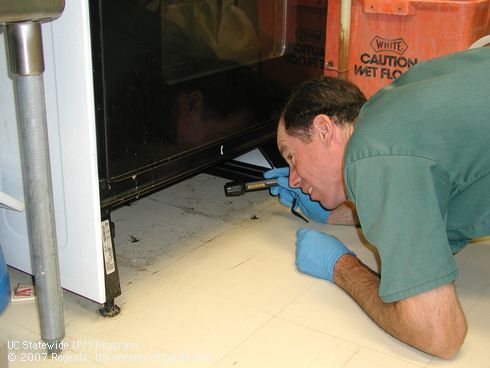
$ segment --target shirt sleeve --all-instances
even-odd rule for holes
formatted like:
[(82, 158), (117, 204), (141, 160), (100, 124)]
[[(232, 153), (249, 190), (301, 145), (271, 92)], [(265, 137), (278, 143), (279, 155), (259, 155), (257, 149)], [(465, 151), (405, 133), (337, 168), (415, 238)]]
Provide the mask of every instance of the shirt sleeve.
[(454, 281), (458, 275), (452, 252), (447, 237), (445, 225), (451, 188), (447, 173), (432, 161), (422, 157), (395, 155), (364, 158), (351, 163), (346, 169), (346, 182), (350, 197), (355, 202), (362, 229), (367, 240), (378, 249), (381, 261), (381, 278), (378, 293), (383, 302), (394, 302), (432, 289)]

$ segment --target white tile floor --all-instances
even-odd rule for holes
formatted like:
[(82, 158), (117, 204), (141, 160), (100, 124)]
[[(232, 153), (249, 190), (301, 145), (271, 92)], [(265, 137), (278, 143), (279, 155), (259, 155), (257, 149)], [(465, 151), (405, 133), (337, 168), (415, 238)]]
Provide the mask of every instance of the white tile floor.
[[(379, 329), (359, 308), (353, 301), (334, 285), (301, 274), (294, 268), (294, 233), (306, 224), (293, 216), (266, 192), (249, 193), (243, 197), (224, 198), (223, 185), (227, 180), (202, 174), (118, 210), (112, 214), (116, 227), (116, 245), (123, 295), (116, 300), (123, 312), (113, 319), (102, 318), (97, 312), (99, 305), (67, 292), (64, 296), (66, 336), (65, 341), (68, 345), (61, 356), (66, 362), (50, 360), (40, 362), (24, 361), (40, 358), (29, 354), (41, 352), (34, 348), (10, 349), (17, 361), (9, 363), (11, 367), (266, 367), (404, 367), (489, 367), (490, 329), (490, 239), (470, 245), (457, 256), (460, 275), (457, 286), (469, 324), (469, 333), (462, 351), (452, 361), (441, 361), (402, 344)], [(10, 304), (0, 318), (0, 339), (6, 341), (35, 342), (39, 341), (39, 325), (35, 303)], [(365, 244), (359, 231), (352, 227), (307, 225), (334, 234), (351, 247), (364, 262), (375, 268), (377, 263), (371, 247)], [(31, 277), (10, 269), (11, 284), (28, 281)]]

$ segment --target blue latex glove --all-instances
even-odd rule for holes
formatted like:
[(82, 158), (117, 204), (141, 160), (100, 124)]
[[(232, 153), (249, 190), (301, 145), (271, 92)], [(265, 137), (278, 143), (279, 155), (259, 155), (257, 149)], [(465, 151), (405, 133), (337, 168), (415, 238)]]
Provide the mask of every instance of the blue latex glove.
[(334, 267), (340, 257), (346, 254), (356, 255), (344, 246), (345, 245), (333, 236), (312, 229), (304, 228), (300, 228), (296, 234), (297, 238), (296, 243), (296, 266), (299, 271), (308, 275), (327, 280), (333, 282), (333, 275)]
[(299, 207), (305, 216), (319, 223), (326, 223), (329, 215), (330, 215), (330, 211), (326, 210), (320, 203), (311, 199), (309, 195), (303, 193), (300, 188), (293, 188), (288, 185), (289, 167), (283, 167), (281, 168), (273, 169), (268, 171), (263, 174), (265, 179), (277, 178), (278, 185), (271, 188), (270, 193), (274, 196), (279, 196), (280, 203), (291, 209), (293, 200), (296, 196), (298, 199), (295, 208)]

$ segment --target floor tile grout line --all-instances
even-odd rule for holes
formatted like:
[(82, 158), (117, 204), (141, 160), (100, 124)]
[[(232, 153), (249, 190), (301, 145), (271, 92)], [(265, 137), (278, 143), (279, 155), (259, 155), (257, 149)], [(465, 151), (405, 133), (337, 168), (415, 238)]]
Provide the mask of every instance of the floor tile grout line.
[(394, 355), (391, 355), (384, 352), (379, 351), (370, 347), (365, 346), (358, 343), (335, 335), (329, 334), (325, 332), (311, 327), (289, 319), (279, 315), (284, 311), (290, 306), (298, 300), (305, 294), (310, 290), (317, 286), (312, 284), (310, 287), (292, 301), (285, 307), (275, 315), (275, 317), (284, 321), (295, 324), (295, 325), (303, 327), (322, 334), (323, 335), (335, 338), (355, 345), (367, 350), (374, 351), (381, 354), (412, 364), (426, 368), (427, 364), (432, 360), (429, 357), (429, 361), (423, 365), (406, 360)]
[(457, 281), (455, 283), (456, 288), (457, 287), (463, 289), (467, 291), (468, 291), (476, 293), (483, 293), (487, 292), (490, 288), (490, 283), (489, 283), (483, 287), (483, 288), (479, 290), (475, 290), (475, 289), (459, 285)]
[[(421, 367), (427, 367), (427, 364), (431, 361), (431, 357), (426, 363), (419, 363), (409, 360), (402, 358), (399, 356), (387, 353), (359, 343), (354, 341), (331, 334), (327, 333), (326, 332), (303, 324), (296, 321), (291, 320), (282, 316), (275, 316), (279, 319), (316, 332), (321, 334), (327, 336), (352, 344), (366, 350), (373, 351), (382, 355), (411, 364)], [(400, 343), (405, 345), (411, 348), (410, 346), (400, 342)]]
[(219, 359), (214, 363), (208, 367), (210, 368), (214, 367), (222, 361), (233, 352), (240, 346), (242, 345), (251, 338), (268, 324), (275, 318), (276, 318), (276, 315), (270, 315), (270, 318), (266, 320), (263, 324), (258, 327), (241, 341), (233, 347)]
[(465, 313), (466, 318), (467, 317), (469, 317), (472, 311), (485, 294), (490, 290), (490, 286), (486, 287), (483, 291), (478, 291), (471, 289), (466, 288), (458, 285), (455, 286), (459, 289), (462, 289), (466, 291), (478, 294), (478, 296), (476, 299)]
[[(41, 340), (40, 331), (35, 331), (22, 325), (11, 319), (5, 317), (7, 321), (8, 321), (12, 323), (17, 327), (22, 328), (20, 329), (25, 330), (30, 333), (31, 333), (39, 338), (39, 340)], [(37, 311), (37, 306), (36, 308), (36, 319), (38, 323), (40, 323), (39, 320), (38, 312)], [(12, 307), (11, 305), (10, 307)]]
[[(309, 287), (304, 292), (295, 297), (295, 299), (287, 304), (284, 308), (273, 314), (268, 313), (255, 308), (251, 308), (262, 313), (270, 314), (270, 317), (264, 323), (251, 333), (239, 343), (228, 351), (228, 353), (224, 354), (221, 358), (211, 365), (209, 368), (215, 367), (217, 365), (233, 352), (240, 346), (250, 339), (261, 330), (274, 319), (280, 319), (285, 320), (279, 316), (279, 314), (298, 299), (302, 295), (315, 286), (313, 285)], [(252, 307), (234, 301), (226, 298), (226, 300), (230, 301), (239, 305), (250, 308)], [(211, 293), (210, 293), (212, 296), (217, 296)], [(199, 289), (197, 290), (204, 291)], [(186, 285), (189, 286), (191, 285)]]
[(201, 292), (208, 295), (237, 305), (242, 307), (272, 316), (275, 316), (276, 314), (256, 308), (251, 306), (224, 296), (216, 294), (211, 291), (203, 289), (187, 283), (183, 281), (175, 279), (170, 276), (164, 276), (160, 276), (179, 284)]

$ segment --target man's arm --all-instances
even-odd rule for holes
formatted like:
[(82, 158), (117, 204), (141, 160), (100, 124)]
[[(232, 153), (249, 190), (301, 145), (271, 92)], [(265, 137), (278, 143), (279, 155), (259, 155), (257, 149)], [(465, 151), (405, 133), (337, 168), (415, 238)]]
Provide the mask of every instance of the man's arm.
[(391, 335), (408, 344), (430, 354), (446, 359), (452, 357), (460, 348), (465, 338), (467, 331), (467, 323), (455, 291), (453, 284), (447, 284), (432, 290), (392, 303), (384, 303), (378, 295), (379, 276), (363, 264), (354, 255), (346, 254), (339, 259), (334, 268), (333, 281), (350, 295), (370, 317), (382, 328)]

